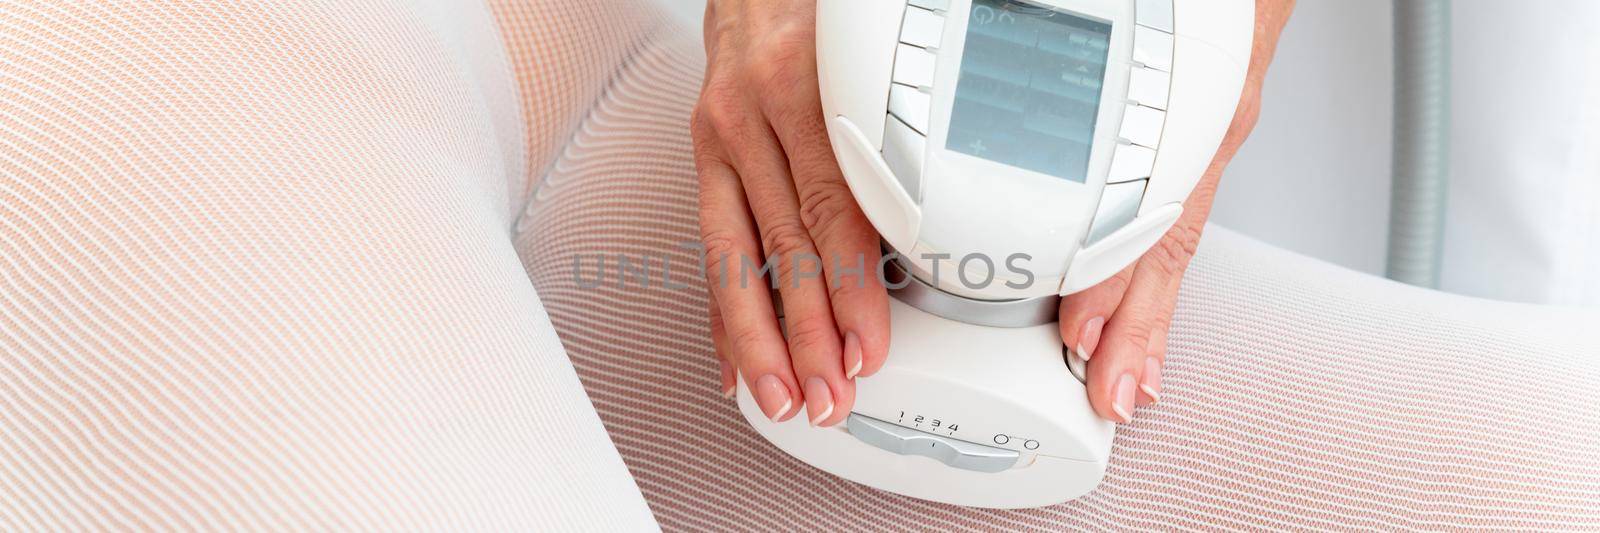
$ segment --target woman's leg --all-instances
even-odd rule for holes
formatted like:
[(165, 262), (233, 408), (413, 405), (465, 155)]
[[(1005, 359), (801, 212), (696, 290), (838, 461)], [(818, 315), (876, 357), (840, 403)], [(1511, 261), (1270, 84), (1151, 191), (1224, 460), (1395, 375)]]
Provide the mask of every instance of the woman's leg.
[(91, 2), (38, 0), (0, 3), (0, 530), (152, 529), (529, 530), (563, 525), (588, 529), (643, 529), (652, 519), (581, 389), (508, 238), (526, 189), (527, 146), (512, 70), (488, 9), (446, 2)]
[[(1600, 387), (1600, 317), (1466, 299), (1399, 286), (1281, 252), (1219, 229), (1213, 230), (1189, 274), (1171, 337), (1164, 400), (1120, 428), (1107, 478), (1097, 492), (1061, 506), (1015, 511), (965, 509), (904, 498), (845, 481), (793, 460), (758, 437), (719, 390), (696, 251), (682, 246), (697, 241), (696, 190), (687, 122), (698, 88), (704, 55), (694, 34), (659, 32), (625, 61), (554, 162), (517, 234), (517, 247), (606, 426), (664, 527), (688, 530), (851, 530), (1043, 528), (1131, 529), (1184, 528), (1600, 528), (1600, 415), (1592, 406)], [(614, 274), (617, 256), (650, 264), (651, 286)], [(670, 265), (671, 280), (688, 288), (662, 285), (661, 257)], [(594, 287), (596, 260), (613, 269)]]

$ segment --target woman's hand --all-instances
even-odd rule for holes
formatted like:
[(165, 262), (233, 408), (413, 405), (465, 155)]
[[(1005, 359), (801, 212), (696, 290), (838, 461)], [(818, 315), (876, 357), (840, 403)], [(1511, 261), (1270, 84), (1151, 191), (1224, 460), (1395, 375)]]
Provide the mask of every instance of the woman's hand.
[[(812, 425), (833, 425), (847, 418), (854, 400), (854, 377), (871, 375), (882, 366), (889, 344), (888, 299), (875, 271), (880, 257), (878, 236), (857, 205), (837, 166), (822, 119), (815, 53), (815, 0), (710, 0), (705, 17), (706, 77), (691, 123), (700, 188), (700, 219), (710, 291), (713, 340), (723, 367), (724, 393), (732, 394), (737, 370), (765, 414), (776, 422), (793, 418), (803, 402)], [(779, 288), (789, 338), (781, 334), (767, 283), (757, 273), (769, 257), (776, 257), (769, 275)]]
[(1088, 360), (1087, 381), (1091, 406), (1103, 417), (1120, 423), (1130, 420), (1134, 407), (1159, 402), (1167, 336), (1183, 274), (1196, 250), (1222, 172), (1252, 130), (1259, 114), (1261, 86), (1279, 36), (1293, 6), (1293, 0), (1257, 0), (1256, 34), (1246, 82), (1234, 120), (1208, 170), (1184, 204), (1184, 213), (1171, 230), (1141, 259), (1109, 280), (1063, 299), (1060, 311), (1060, 328), (1068, 348)]

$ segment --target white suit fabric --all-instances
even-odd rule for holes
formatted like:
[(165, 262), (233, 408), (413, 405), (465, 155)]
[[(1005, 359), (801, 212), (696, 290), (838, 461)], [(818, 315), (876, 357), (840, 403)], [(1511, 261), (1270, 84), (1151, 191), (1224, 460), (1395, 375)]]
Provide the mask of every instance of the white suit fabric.
[(447, 8), (380, 1), (273, 4), (88, 3), (38, 0), (0, 4), (0, 530), (376, 530), (917, 530), (1218, 528), (1223, 529), (1600, 529), (1600, 357), (1597, 315), (1442, 295), (1353, 274), (1212, 228), (1188, 276), (1172, 331), (1163, 403), (1140, 411), (1118, 434), (1108, 475), (1100, 489), (1068, 504), (1032, 510), (973, 510), (913, 500), (843, 481), (786, 456), (756, 436), (719, 390), (700, 288), (579, 286), (571, 266), (584, 253), (667, 258), (682, 282), (693, 280), (696, 189), (686, 125), (704, 65), (698, 37), (632, 1), (503, 1)]

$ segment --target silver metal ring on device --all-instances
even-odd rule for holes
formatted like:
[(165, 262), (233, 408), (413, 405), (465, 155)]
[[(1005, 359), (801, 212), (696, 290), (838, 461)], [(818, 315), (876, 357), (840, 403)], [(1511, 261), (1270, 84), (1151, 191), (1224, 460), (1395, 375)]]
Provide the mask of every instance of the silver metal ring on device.
[(943, 318), (976, 325), (1005, 328), (1019, 328), (1048, 324), (1056, 321), (1060, 302), (1059, 296), (1004, 300), (979, 300), (952, 294), (939, 289), (908, 273), (900, 262), (904, 258), (899, 258), (887, 262), (884, 269), (885, 280), (890, 284), (888, 291), (890, 295), (915, 308)]

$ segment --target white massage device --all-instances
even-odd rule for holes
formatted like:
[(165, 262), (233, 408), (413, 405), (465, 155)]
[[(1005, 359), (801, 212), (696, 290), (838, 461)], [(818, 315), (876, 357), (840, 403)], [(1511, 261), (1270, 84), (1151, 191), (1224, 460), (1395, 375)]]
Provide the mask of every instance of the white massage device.
[(1065, 352), (1055, 319), (1060, 297), (1092, 286), (1129, 265), (1162, 237), (1182, 213), (1182, 204), (1210, 163), (1233, 117), (1245, 78), (1253, 38), (1254, 0), (820, 0), (816, 20), (822, 104), (836, 156), (857, 201), (899, 260), (891, 263), (891, 346), (885, 368), (859, 381), (852, 415), (838, 428), (812, 428), (803, 415), (779, 424), (766, 419), (744, 386), (739, 387), (739, 408), (758, 432), (791, 455), (828, 472), (884, 490), (952, 504), (1008, 509), (1061, 503), (1095, 488), (1104, 473), (1115, 426), (1093, 413), (1083, 388), (1083, 362)]

